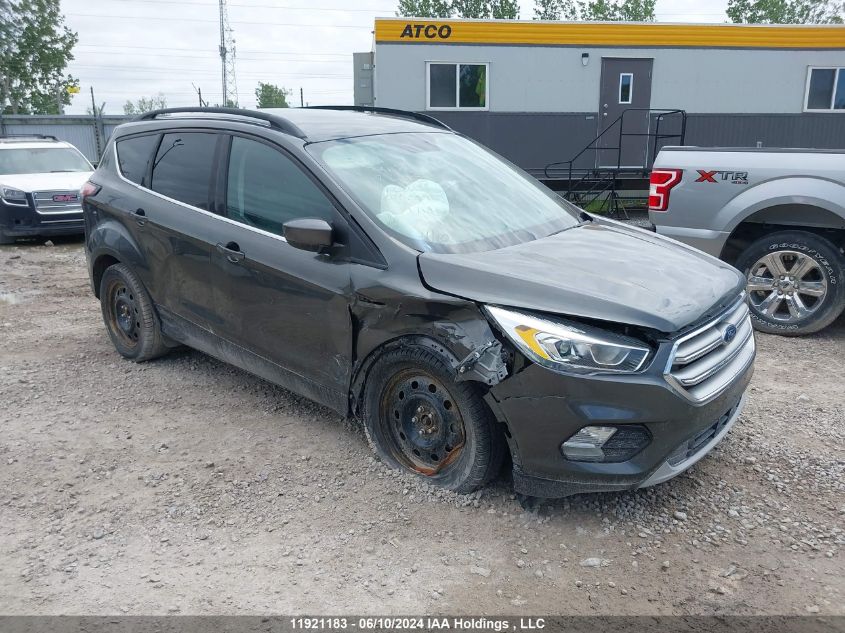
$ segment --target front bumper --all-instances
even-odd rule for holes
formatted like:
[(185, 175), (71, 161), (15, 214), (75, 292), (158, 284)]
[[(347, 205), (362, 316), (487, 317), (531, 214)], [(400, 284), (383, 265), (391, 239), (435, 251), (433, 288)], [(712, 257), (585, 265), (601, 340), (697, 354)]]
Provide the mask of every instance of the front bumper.
[(82, 210), (63, 213), (40, 214), (34, 210), (31, 199), (28, 206), (11, 205), (0, 202), (0, 231), (4, 236), (13, 237), (23, 237), (82, 234), (84, 230)]
[[(668, 382), (661, 373), (659, 352), (650, 371), (636, 375), (598, 376), (569, 376), (556, 373), (528, 362), (488, 392), (486, 399), (497, 418), (506, 425), (513, 461), (514, 487), (518, 492), (537, 497), (557, 498), (579, 493), (628, 490), (657, 484), (676, 476), (704, 457), (727, 433), (741, 414), (745, 391), (753, 373), (752, 360), (721, 394), (705, 403), (694, 403)], [(589, 425), (623, 426), (628, 424), (646, 427), (651, 438), (646, 447), (626, 461), (612, 463), (570, 461), (561, 454), (560, 445), (583, 427)]]

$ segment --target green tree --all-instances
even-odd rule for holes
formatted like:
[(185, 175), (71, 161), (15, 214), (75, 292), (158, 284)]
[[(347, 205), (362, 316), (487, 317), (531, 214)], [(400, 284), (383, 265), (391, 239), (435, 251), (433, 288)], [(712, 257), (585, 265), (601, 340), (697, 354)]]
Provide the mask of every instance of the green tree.
[(65, 73), (68, 62), (73, 59), (72, 50), (78, 39), (77, 34), (65, 26), (59, 0), (0, 0), (0, 110), (13, 114), (57, 114), (72, 101), (67, 88), (74, 86), (78, 88), (78, 80)]
[(519, 4), (517, 0), (452, 0), (452, 10), (455, 15), (462, 18), (493, 19), (517, 19), (519, 16)]
[(845, 2), (837, 2), (829, 0), (728, 0), (726, 13), (732, 22), (736, 23), (807, 24), (820, 24), (831, 23), (842, 24), (845, 17)]
[(397, 10), (397, 16), (412, 17), (447, 18), (453, 15), (451, 3), (449, 0), (400, 0)]
[(580, 19), (579, 8), (578, 4), (573, 0), (535, 0), (534, 19), (539, 20), (565, 20), (574, 21)]
[(258, 108), (285, 108), (289, 107), (287, 97), (291, 94), (291, 90), (268, 83), (259, 82), (258, 86), (255, 91)]
[(535, 0), (535, 19), (546, 20), (591, 21), (636, 21), (647, 22), (655, 20), (655, 0)]
[(134, 102), (127, 100), (123, 107), (124, 114), (129, 115), (139, 115), (154, 110), (167, 108), (167, 101), (165, 96), (161, 92), (159, 94), (148, 98), (142, 97)]

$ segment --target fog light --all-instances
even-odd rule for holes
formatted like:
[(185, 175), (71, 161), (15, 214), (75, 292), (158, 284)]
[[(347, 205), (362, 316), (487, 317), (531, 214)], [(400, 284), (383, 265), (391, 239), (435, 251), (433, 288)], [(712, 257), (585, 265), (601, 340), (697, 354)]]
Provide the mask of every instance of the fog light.
[(573, 461), (604, 461), (605, 456), (602, 447), (617, 431), (616, 427), (594, 426), (588, 426), (583, 428), (561, 445), (561, 450), (564, 456)]
[(651, 437), (649, 431), (642, 425), (623, 425), (618, 427), (604, 426), (588, 426), (581, 429), (561, 445), (561, 452), (568, 460), (584, 462), (601, 462), (610, 463), (626, 461), (633, 457), (649, 444)]

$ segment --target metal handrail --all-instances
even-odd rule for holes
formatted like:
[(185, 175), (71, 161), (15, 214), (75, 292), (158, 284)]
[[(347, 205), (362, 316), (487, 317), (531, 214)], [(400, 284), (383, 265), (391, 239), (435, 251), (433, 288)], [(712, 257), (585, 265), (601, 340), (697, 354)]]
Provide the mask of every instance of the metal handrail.
[[(685, 110), (673, 109), (628, 108), (623, 111), (620, 116), (612, 122), (587, 145), (570, 160), (550, 163), (544, 167), (544, 174), (547, 179), (553, 179), (548, 170), (560, 165), (568, 165), (568, 185), (567, 194), (571, 193), (571, 187), (574, 162), (590, 149), (617, 150), (617, 163), (616, 170), (621, 172), (621, 151), (624, 137), (631, 136), (645, 136), (654, 138), (652, 155), (656, 154), (659, 140), (671, 138), (679, 139), (680, 145), (684, 145), (687, 115)], [(624, 119), (627, 112), (647, 112), (650, 117), (652, 113), (658, 114), (655, 132), (642, 133), (624, 132)], [(679, 114), (681, 118), (681, 131), (677, 134), (659, 134), (660, 123), (664, 117)], [(617, 146), (599, 147), (595, 144), (619, 122), (619, 138)], [(648, 163), (648, 153), (645, 161)]]

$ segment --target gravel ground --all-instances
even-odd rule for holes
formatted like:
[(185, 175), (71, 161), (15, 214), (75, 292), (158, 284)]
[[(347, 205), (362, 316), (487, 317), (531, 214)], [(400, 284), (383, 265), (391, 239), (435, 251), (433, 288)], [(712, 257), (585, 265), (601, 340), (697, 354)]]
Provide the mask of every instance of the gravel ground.
[(506, 478), (469, 498), (444, 493), (389, 470), (374, 460), (360, 431), (331, 412), (200, 353), (183, 351), (141, 366), (122, 360), (111, 347), (88, 284), (80, 242), (68, 241), (53, 247), (32, 244), (0, 248), (0, 568), (0, 605), (4, 614), (482, 613), (487, 614), (844, 614), (845, 424), (845, 318), (819, 335), (798, 340), (758, 335), (759, 354), (747, 409), (734, 430), (713, 453), (684, 475), (656, 488), (619, 494), (587, 495), (546, 504), (535, 512), (522, 511)]

